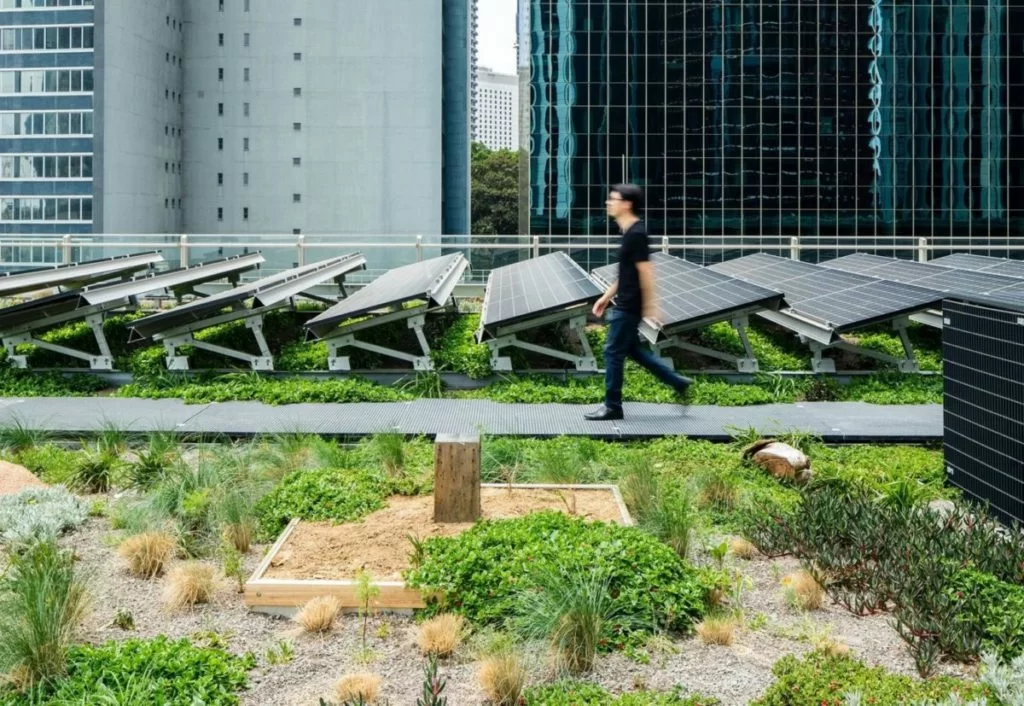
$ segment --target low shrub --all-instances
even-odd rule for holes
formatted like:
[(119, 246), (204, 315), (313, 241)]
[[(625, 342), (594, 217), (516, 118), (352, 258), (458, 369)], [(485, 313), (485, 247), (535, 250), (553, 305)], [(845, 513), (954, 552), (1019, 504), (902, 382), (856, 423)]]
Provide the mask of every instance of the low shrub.
[(139, 578), (150, 579), (162, 574), (167, 563), (171, 559), (176, 548), (176, 542), (174, 538), (164, 533), (151, 532), (132, 536), (122, 542), (118, 549), (118, 553), (126, 562), (130, 573)]
[(69, 650), (79, 636), (88, 605), (88, 598), (84, 582), (76, 575), (73, 554), (59, 549), (51, 539), (28, 547), (24, 553), (10, 555), (10, 565), (0, 582), (0, 674), (12, 674), (19, 688), (28, 688), (64, 673)]
[(623, 647), (625, 642), (659, 629), (689, 631), (694, 618), (703, 614), (707, 588), (703, 574), (689, 567), (672, 549), (638, 528), (598, 522), (591, 523), (556, 512), (541, 512), (517, 519), (481, 522), (459, 536), (430, 538), (422, 542), (419, 563), (406, 573), (407, 583), (428, 593), (438, 592), (442, 598), (429, 600), (428, 614), (452, 610), (480, 624), (499, 624), (515, 612), (521, 592), (536, 587), (539, 574), (557, 572), (560, 566), (585, 566), (607, 577), (610, 592), (621, 615), (636, 627), (607, 625), (606, 648)]
[(335, 686), (335, 696), (341, 703), (359, 703), (372, 704), (377, 698), (382, 680), (379, 675), (366, 673), (357, 673), (343, 676)]
[(214, 566), (199, 562), (191, 561), (175, 567), (168, 576), (164, 593), (164, 599), (167, 606), (173, 609), (180, 609), (189, 608), (197, 604), (209, 602), (216, 589), (216, 579)]
[(719, 703), (718, 699), (697, 695), (684, 695), (678, 690), (672, 693), (662, 693), (647, 691), (631, 692), (616, 696), (597, 684), (575, 681), (564, 681), (548, 685), (530, 688), (523, 695), (523, 706), (714, 706)]
[(949, 618), (956, 626), (955, 631), (971, 635), (970, 644), (980, 643), (981, 649), (994, 652), (1003, 660), (1009, 661), (1024, 653), (1024, 586), (1003, 581), (991, 574), (970, 570), (963, 570), (951, 575), (947, 590), (956, 605), (956, 609)]
[(89, 508), (86, 503), (64, 489), (59, 487), (47, 488), (28, 488), (14, 495), (0, 496), (0, 542), (6, 545), (18, 545), (53, 539), (65, 532), (75, 529), (87, 520)]
[(179, 398), (188, 404), (234, 401), (257, 401), (272, 405), (311, 403), (393, 402), (411, 400), (415, 397), (396, 388), (379, 385), (357, 377), (320, 380), (297, 378), (266, 378), (250, 373), (232, 373), (205, 380), (201, 379), (184, 381), (176, 378), (136, 382), (118, 389), (117, 396), (154, 399)]
[(456, 317), (445, 331), (438, 345), (433, 348), (431, 356), (437, 370), (464, 374), (473, 379), (482, 378), (492, 374), (490, 348), (485, 344), (476, 343), (475, 334), (480, 322), (480, 314), (469, 314)]
[(985, 690), (975, 684), (947, 677), (920, 680), (887, 672), (883, 667), (870, 667), (847, 655), (829, 656), (817, 650), (801, 658), (789, 655), (778, 661), (772, 669), (777, 679), (761, 698), (753, 702), (751, 706), (843, 706), (844, 695), (850, 692), (859, 692), (867, 703), (877, 706), (899, 706), (927, 700), (941, 699), (952, 693), (968, 698), (984, 695)]
[(309, 633), (325, 633), (330, 631), (334, 626), (336, 620), (342, 609), (342, 604), (336, 596), (318, 596), (308, 601), (294, 617), (294, 621), (305, 631)]
[(466, 626), (463, 616), (455, 614), (442, 614), (430, 618), (418, 627), (417, 643), (422, 653), (427, 656), (450, 657), (461, 644), (465, 635)]
[(256, 504), (255, 511), (258, 524), (258, 536), (261, 541), (273, 540), (294, 517), (310, 521), (328, 521), (339, 523), (357, 520), (382, 507), (388, 486), (380, 475), (364, 470), (322, 469), (296, 472), (288, 476)]
[(486, 696), (494, 706), (519, 706), (522, 693), (525, 687), (527, 676), (526, 669), (520, 656), (511, 650), (487, 657), (483, 660), (477, 675), (478, 681)]
[(41, 479), (45, 483), (52, 485), (68, 484), (73, 473), (77, 453), (52, 443), (42, 443), (21, 450), (17, 453), (14, 460)]
[(797, 609), (808, 611), (821, 609), (824, 601), (825, 593), (823, 588), (815, 578), (807, 570), (799, 570), (786, 576), (782, 580), (782, 584), (785, 588), (787, 602)]
[(726, 615), (709, 616), (695, 626), (696, 633), (704, 644), (713, 645), (729, 646), (733, 643), (737, 626), (737, 622), (732, 616)]
[(238, 692), (247, 687), (247, 672), (255, 666), (255, 659), (250, 655), (238, 657), (219, 649), (197, 647), (186, 639), (173, 641), (164, 636), (147, 640), (111, 641), (101, 645), (83, 645), (74, 647), (69, 651), (67, 673), (63, 679), (42, 686), (24, 697), (14, 695), (0, 696), (2, 706), (28, 706), (35, 703), (74, 704), (109, 703), (95, 700), (104, 691), (121, 695), (129, 690), (133, 698), (111, 702), (129, 704), (151, 703), (167, 706), (190, 706), (201, 703), (207, 706), (237, 706), (239, 702)]

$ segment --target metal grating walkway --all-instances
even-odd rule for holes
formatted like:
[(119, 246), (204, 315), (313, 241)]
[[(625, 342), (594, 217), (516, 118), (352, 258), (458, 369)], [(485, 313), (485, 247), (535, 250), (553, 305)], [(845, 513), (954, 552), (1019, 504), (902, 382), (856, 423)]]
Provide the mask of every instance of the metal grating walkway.
[(563, 435), (613, 439), (638, 439), (677, 435), (714, 440), (727, 440), (732, 429), (754, 428), (769, 434), (790, 431), (808, 432), (831, 442), (921, 442), (942, 440), (943, 428), (942, 405), (880, 406), (857, 402), (825, 402), (734, 407), (692, 406), (626, 403), (626, 420), (611, 422), (586, 422), (581, 413), (594, 407), (562, 404), (505, 404), (482, 400), (426, 399), (396, 403), (310, 404), (271, 406), (256, 402), (238, 402), (186, 405), (179, 400), (100, 398), (0, 398), (0, 427), (18, 423), (64, 435), (92, 432), (111, 426), (127, 431), (174, 430), (183, 433), (223, 434), (238, 438), (259, 434), (303, 432), (343, 436), (362, 436), (384, 431), (396, 431), (412, 435), (476, 431), (492, 435), (549, 437)]

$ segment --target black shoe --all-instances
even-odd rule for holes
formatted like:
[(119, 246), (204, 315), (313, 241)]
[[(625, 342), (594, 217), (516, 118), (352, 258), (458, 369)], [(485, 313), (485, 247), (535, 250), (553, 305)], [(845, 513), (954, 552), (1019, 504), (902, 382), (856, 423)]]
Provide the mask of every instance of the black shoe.
[(623, 413), (621, 409), (616, 410), (603, 406), (597, 410), (584, 415), (585, 419), (594, 421), (617, 420), (623, 419)]

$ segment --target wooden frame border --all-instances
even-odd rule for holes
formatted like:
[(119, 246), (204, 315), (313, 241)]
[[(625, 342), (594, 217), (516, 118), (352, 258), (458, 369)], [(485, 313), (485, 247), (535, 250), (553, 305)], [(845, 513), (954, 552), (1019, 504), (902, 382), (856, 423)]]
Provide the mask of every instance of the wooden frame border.
[[(300, 519), (293, 519), (271, 547), (244, 586), (244, 602), (249, 609), (258, 612), (289, 617), (295, 614), (302, 605), (314, 597), (329, 595), (337, 597), (346, 611), (357, 610), (360, 604), (357, 598), (357, 581), (349, 579), (328, 580), (324, 579), (265, 579), (266, 572), (299, 523)], [(390, 612), (407, 612), (426, 606), (419, 590), (407, 587), (403, 581), (381, 581), (374, 584), (381, 591), (373, 603), (374, 610)], [(512, 484), (513, 489), (528, 490), (532, 489), (549, 490), (597, 491), (610, 492), (619, 511), (622, 525), (630, 526), (634, 524), (617, 485)], [(505, 483), (483, 483), (482, 488), (509, 488)]]

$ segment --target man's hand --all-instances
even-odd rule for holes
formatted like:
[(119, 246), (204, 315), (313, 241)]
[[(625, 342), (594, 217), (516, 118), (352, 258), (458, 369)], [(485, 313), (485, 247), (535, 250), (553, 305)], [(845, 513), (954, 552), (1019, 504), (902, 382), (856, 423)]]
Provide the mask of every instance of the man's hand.
[(605, 312), (609, 302), (609, 300), (602, 296), (595, 302), (592, 308), (592, 312), (594, 316), (599, 318), (603, 316)]

